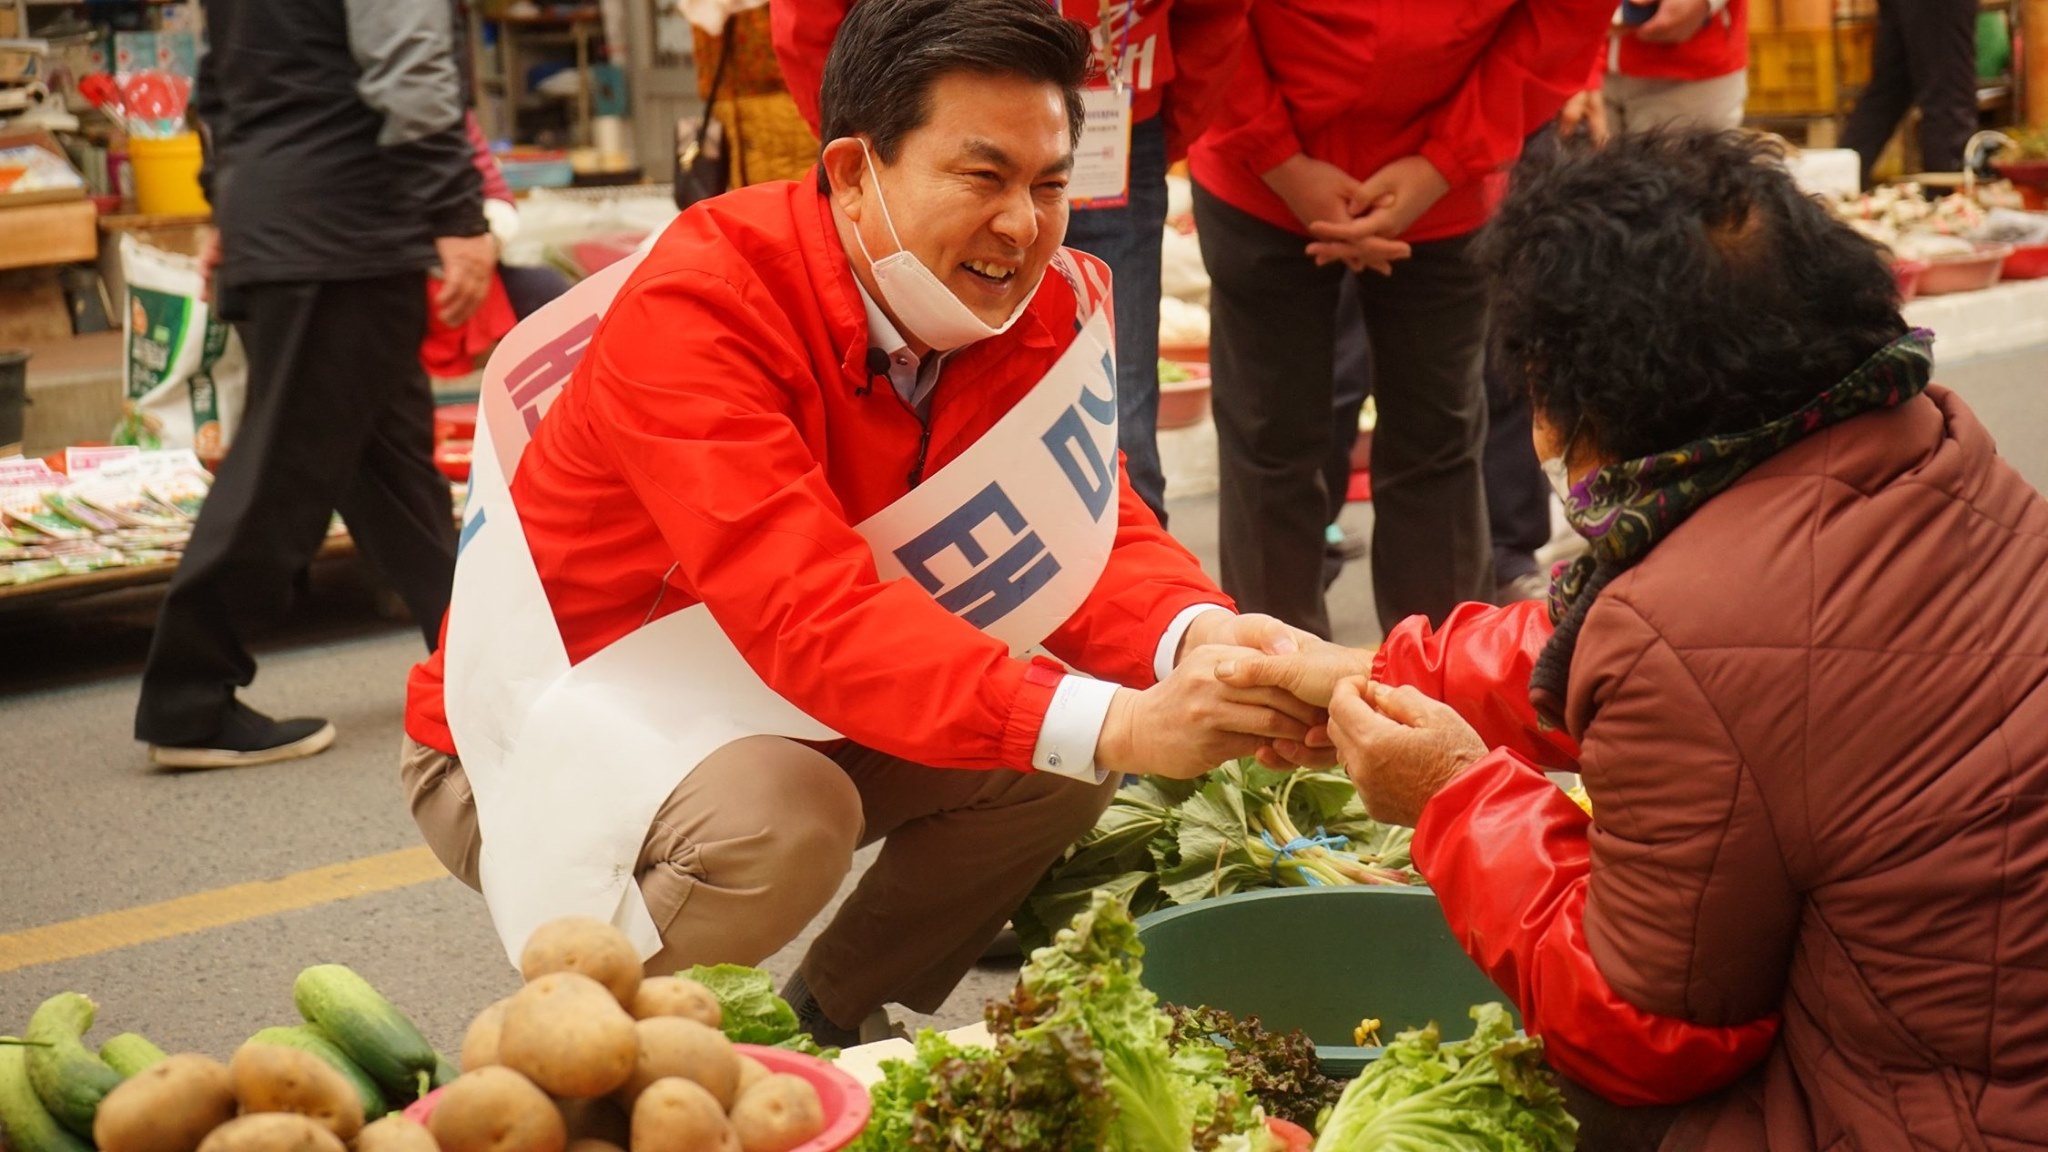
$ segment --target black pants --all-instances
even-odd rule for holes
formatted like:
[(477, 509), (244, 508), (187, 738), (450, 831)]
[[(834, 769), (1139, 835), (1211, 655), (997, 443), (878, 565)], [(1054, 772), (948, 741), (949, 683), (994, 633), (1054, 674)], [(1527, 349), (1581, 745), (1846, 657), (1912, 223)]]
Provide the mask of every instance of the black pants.
[[(1220, 440), (1221, 583), (1245, 611), (1265, 612), (1325, 637), (1331, 632), (1321, 579), (1325, 529), (1331, 504), (1323, 473), (1331, 441), (1334, 328), (1342, 265), (1317, 266), (1304, 254), (1305, 238), (1224, 204), (1197, 185), (1193, 199), (1204, 258), (1211, 273), (1213, 404)], [(1480, 374), (1486, 309), (1481, 275), (1466, 257), (1467, 237), (1418, 244), (1390, 277), (1363, 275), (1356, 284), (1371, 347), (1379, 419), (1373, 446), (1374, 527), (1371, 557), (1377, 613), (1383, 629), (1414, 613), (1440, 620), (1459, 602), (1489, 598), (1491, 557), (1481, 466), (1487, 419)]]
[(1842, 144), (1860, 154), (1864, 184), (1869, 185), (1872, 168), (1898, 124), (1911, 106), (1921, 108), (1920, 142), (1924, 170), (1941, 172), (1960, 171), (1966, 143), (1977, 127), (1976, 50), (1977, 0), (1879, 0), (1872, 78), (1845, 124)]
[(1534, 452), (1531, 405), (1527, 394), (1487, 379), (1488, 427), (1484, 461), (1485, 486), (1492, 545), (1494, 585), (1499, 586), (1538, 571), (1536, 553), (1549, 541), (1551, 489)]
[(149, 652), (135, 724), (135, 738), (156, 743), (200, 743), (216, 735), (236, 689), (252, 682), (256, 668), (246, 644), (255, 631), (279, 619), (289, 606), (293, 582), (323, 542), (332, 512), (339, 510), (362, 554), (407, 603), (431, 649), (449, 599), (455, 543), (448, 483), (432, 464), (433, 399), (419, 357), (428, 306), (423, 272), (371, 279), (250, 285), (227, 300), (250, 361), (246, 412), (168, 591)]

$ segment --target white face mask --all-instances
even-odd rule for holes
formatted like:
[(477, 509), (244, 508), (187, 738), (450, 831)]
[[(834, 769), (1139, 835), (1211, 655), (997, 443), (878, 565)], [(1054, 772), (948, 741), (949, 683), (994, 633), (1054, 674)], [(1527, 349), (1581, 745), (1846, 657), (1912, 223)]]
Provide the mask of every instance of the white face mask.
[(884, 302), (909, 334), (943, 353), (1004, 333), (1019, 319), (1038, 288), (1036, 284), (1023, 294), (1015, 310), (999, 327), (986, 324), (913, 254), (902, 246), (882, 194), (866, 141), (862, 140), (864, 159), (876, 190), (876, 201), (898, 251), (876, 261), (866, 248), (857, 223), (854, 229), (858, 246), (871, 265), (874, 281)]
[(1560, 501), (1568, 505), (1571, 485), (1565, 460), (1561, 455), (1540, 461), (1539, 465)]

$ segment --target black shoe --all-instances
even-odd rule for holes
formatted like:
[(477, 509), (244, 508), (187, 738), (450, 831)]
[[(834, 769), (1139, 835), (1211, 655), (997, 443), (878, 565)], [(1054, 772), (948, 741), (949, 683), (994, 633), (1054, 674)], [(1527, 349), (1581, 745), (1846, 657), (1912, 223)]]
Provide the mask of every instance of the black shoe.
[(295, 718), (277, 722), (236, 700), (222, 729), (208, 740), (192, 745), (151, 744), (148, 751), (152, 761), (160, 766), (183, 769), (205, 769), (253, 766), (309, 757), (327, 749), (336, 739), (335, 726), (321, 718)]
[(845, 1049), (892, 1038), (910, 1039), (907, 1030), (893, 1021), (884, 1008), (877, 1008), (866, 1016), (858, 1027), (843, 1027), (831, 1021), (825, 1014), (800, 971), (792, 974), (779, 993), (797, 1015), (799, 1029), (809, 1035), (820, 1047)]

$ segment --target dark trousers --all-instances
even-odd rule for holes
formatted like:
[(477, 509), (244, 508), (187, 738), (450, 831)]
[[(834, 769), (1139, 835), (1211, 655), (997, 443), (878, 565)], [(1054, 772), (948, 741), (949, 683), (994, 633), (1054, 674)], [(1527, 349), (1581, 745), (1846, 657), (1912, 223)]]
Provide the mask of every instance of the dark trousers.
[[(1198, 232), (1212, 280), (1212, 395), (1219, 440), (1222, 585), (1245, 611), (1265, 612), (1322, 636), (1331, 633), (1321, 580), (1324, 536), (1331, 504), (1323, 474), (1331, 439), (1335, 315), (1344, 266), (1317, 267), (1304, 253), (1305, 238), (1226, 205), (1198, 186), (1193, 190)], [(1384, 629), (1415, 613), (1439, 621), (1459, 602), (1489, 598), (1491, 559), (1481, 462), (1487, 420), (1481, 375), (1486, 306), (1480, 274), (1467, 257), (1468, 237), (1419, 243), (1390, 277), (1358, 276), (1360, 305), (1370, 340), (1379, 419), (1373, 446), (1374, 527), (1371, 557), (1377, 613)]]
[(246, 645), (253, 633), (280, 618), (289, 607), (294, 579), (322, 544), (333, 512), (340, 511), (361, 553), (405, 601), (431, 648), (437, 637), (452, 581), (455, 541), (448, 484), (432, 462), (433, 399), (418, 355), (427, 324), (425, 274), (415, 272), (373, 279), (248, 285), (226, 301), (250, 360), (247, 408), (165, 598), (145, 668), (135, 724), (136, 738), (157, 743), (200, 743), (216, 735), (237, 688), (250, 684), (257, 669)]
[(1159, 403), (1158, 336), (1161, 287), (1162, 234), (1167, 213), (1166, 146), (1162, 119), (1155, 117), (1132, 127), (1129, 198), (1126, 206), (1071, 211), (1065, 244), (1104, 260), (1112, 270), (1116, 344), (1119, 445), (1132, 488), (1164, 523), (1166, 518), (1163, 471), (1157, 441), (1157, 416)]
[(1351, 456), (1363, 407), (1372, 390), (1372, 349), (1364, 327), (1357, 274), (1340, 280), (1333, 355), (1333, 400), (1332, 442), (1325, 459), (1324, 482), (1329, 498), (1328, 521), (1335, 523), (1346, 504), (1351, 472)]
[(1484, 459), (1485, 488), (1492, 546), (1494, 585), (1503, 585), (1539, 570), (1535, 554), (1549, 541), (1551, 489), (1534, 452), (1531, 405), (1527, 394), (1487, 379), (1488, 427)]
[(1924, 170), (1944, 172), (1961, 170), (1966, 143), (1977, 127), (1976, 50), (1977, 0), (1879, 0), (1872, 78), (1846, 122), (1841, 144), (1858, 152), (1867, 186), (1876, 160), (1903, 116), (1916, 104), (1921, 111), (1920, 142)]

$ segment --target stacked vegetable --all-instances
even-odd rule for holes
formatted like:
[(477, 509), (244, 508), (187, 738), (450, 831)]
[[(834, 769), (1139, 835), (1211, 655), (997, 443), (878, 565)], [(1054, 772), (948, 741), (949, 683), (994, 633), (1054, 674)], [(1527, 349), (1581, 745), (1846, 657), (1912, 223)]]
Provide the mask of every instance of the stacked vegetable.
[(1411, 830), (1372, 822), (1350, 779), (1338, 770), (1275, 772), (1246, 758), (1186, 782), (1147, 776), (1121, 789), (1097, 824), (1048, 871), (1014, 920), (1026, 946), (1040, 946), (1083, 911), (1097, 892), (1111, 893), (1137, 915), (1214, 896), (1265, 888), (1331, 885), (1422, 883), (1409, 858)]
[(61, 993), (38, 1009), (22, 1040), (0, 1043), (0, 1127), (17, 1152), (243, 1152), (563, 1152), (573, 1139), (579, 1152), (709, 1149), (719, 1152), (789, 1152), (826, 1128), (822, 1100), (808, 1080), (772, 1071), (741, 1049), (747, 1043), (817, 1052), (763, 972), (734, 966), (693, 969), (689, 976), (643, 978), (640, 958), (621, 932), (596, 920), (569, 919), (536, 931), (522, 955), (523, 988), (478, 1015), (462, 1042), (462, 1072), (432, 1048), (409, 1019), (356, 973), (336, 964), (308, 968), (296, 980), (293, 996), (304, 1023), (258, 1031), (224, 1064), (198, 1053), (168, 1056), (139, 1035), (116, 1036), (95, 1054), (82, 1040), (94, 1023), (95, 1005), (81, 993)]

